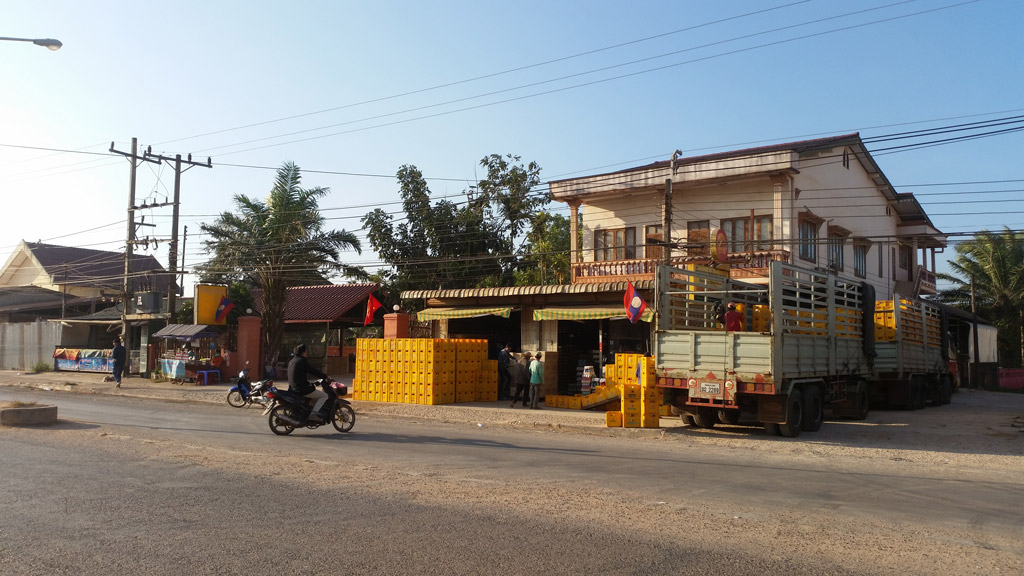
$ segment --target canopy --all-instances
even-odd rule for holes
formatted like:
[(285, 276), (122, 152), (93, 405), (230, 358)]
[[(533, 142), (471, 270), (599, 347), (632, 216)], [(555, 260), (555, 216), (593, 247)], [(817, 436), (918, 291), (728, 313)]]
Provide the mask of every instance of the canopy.
[[(611, 319), (626, 319), (626, 313), (624, 307), (566, 307), (562, 308), (548, 308), (533, 310), (533, 321), (548, 320), (586, 320)], [(640, 319), (646, 322), (652, 322), (654, 314), (652, 310), (649, 308), (644, 311)]]
[(188, 341), (205, 337), (215, 337), (220, 335), (220, 332), (204, 324), (169, 324), (155, 333), (151, 337)]
[(417, 320), (421, 321), (430, 320), (479, 317), (481, 316), (494, 315), (505, 318), (509, 317), (513, 307), (479, 307), (477, 308), (430, 308), (417, 313)]

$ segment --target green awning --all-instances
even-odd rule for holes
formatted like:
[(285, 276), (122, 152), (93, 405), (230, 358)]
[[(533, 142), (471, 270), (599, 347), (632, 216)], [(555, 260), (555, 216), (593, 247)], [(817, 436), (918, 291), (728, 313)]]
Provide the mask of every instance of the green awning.
[[(621, 307), (567, 307), (563, 308), (546, 308), (533, 311), (533, 321), (548, 320), (587, 320), (610, 319), (626, 319), (625, 309)], [(648, 307), (641, 316), (642, 321), (651, 322), (654, 316), (653, 311)]]
[(448, 319), (479, 317), (483, 316), (492, 315), (508, 318), (512, 310), (512, 307), (483, 307), (479, 308), (429, 308), (417, 313), (416, 317), (418, 321)]

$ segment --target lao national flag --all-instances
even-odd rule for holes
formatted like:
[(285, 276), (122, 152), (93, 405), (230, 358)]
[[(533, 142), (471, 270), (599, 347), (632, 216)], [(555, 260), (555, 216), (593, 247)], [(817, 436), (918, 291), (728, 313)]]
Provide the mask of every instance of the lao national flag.
[(228, 313), (236, 306), (225, 295), (220, 301), (215, 316), (215, 321), (219, 323), (225, 323), (227, 319)]
[(624, 304), (627, 318), (634, 324), (640, 319), (646, 309), (647, 305), (630, 281), (627, 281), (627, 289), (624, 296)]
[(366, 314), (364, 320), (364, 326), (369, 325), (373, 320), (375, 311), (382, 306), (378, 300), (374, 298), (372, 294), (369, 294), (368, 298)]

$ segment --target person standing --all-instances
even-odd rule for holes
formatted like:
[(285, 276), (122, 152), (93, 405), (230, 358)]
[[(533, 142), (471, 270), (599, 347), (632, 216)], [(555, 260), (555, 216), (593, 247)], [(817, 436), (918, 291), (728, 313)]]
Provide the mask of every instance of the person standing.
[(729, 303), (726, 311), (724, 315), (724, 321), (726, 332), (737, 332), (743, 330), (742, 323), (743, 316), (741, 312), (738, 311), (735, 303)]
[(294, 355), (288, 363), (288, 374), (289, 390), (315, 401), (307, 420), (324, 421), (317, 413), (329, 397), (325, 392), (319, 390), (308, 381), (308, 373), (321, 378), (329, 378), (325, 374), (310, 365), (306, 357), (306, 344), (298, 344), (294, 350)]
[(120, 388), (121, 386), (122, 377), (126, 362), (126, 350), (123, 345), (120, 338), (116, 337), (113, 341), (113, 345), (111, 353), (113, 364), (113, 376), (115, 383), (115, 388)]
[(500, 351), (498, 357), (498, 376), (499, 380), (498, 393), (498, 400), (503, 401), (509, 399), (511, 392), (511, 379), (510, 375), (511, 365), (510, 344), (506, 344)]
[(543, 382), (543, 370), (542, 353), (538, 352), (535, 356), (529, 367), (530, 375), (530, 409), (539, 409), (537, 403), (540, 387)]
[(512, 396), (512, 402), (511, 407), (515, 407), (516, 401), (521, 399), (522, 405), (526, 406), (528, 401), (530, 374), (528, 365), (532, 355), (530, 352), (524, 352), (519, 361), (512, 364), (510, 368), (512, 371), (515, 390)]

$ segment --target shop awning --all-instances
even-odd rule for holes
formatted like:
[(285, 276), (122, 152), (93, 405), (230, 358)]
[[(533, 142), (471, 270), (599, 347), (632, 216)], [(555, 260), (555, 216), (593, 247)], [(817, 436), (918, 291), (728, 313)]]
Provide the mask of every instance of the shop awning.
[[(621, 307), (568, 307), (552, 308), (548, 308), (533, 310), (533, 321), (550, 320), (588, 320), (611, 319), (626, 319), (625, 309)], [(649, 307), (642, 315), (640, 319), (646, 322), (652, 322), (654, 314)]]
[(162, 338), (180, 340), (192, 340), (205, 337), (212, 337), (219, 336), (220, 332), (204, 324), (170, 324), (151, 335), (155, 338)]
[(466, 308), (461, 307), (457, 308), (431, 308), (418, 312), (416, 316), (418, 321), (477, 317), (492, 315), (508, 318), (512, 310), (512, 307), (488, 307)]

